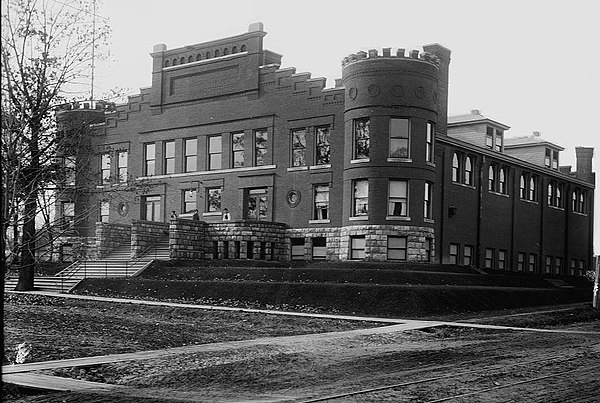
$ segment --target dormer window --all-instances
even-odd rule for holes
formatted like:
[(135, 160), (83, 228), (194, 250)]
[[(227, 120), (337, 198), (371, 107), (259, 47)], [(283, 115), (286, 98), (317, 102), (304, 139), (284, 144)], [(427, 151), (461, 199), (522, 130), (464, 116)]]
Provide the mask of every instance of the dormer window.
[(546, 148), (545, 153), (544, 165), (548, 168), (555, 169), (553, 170), (558, 170), (559, 163), (558, 161), (559, 157), (559, 153), (557, 150), (553, 150), (549, 148)]
[(501, 130), (496, 130), (495, 145), (495, 150), (499, 152), (503, 151), (502, 150), (503, 142), (503, 135), (505, 133)]
[(494, 130), (492, 127), (488, 126), (486, 132), (486, 146), (489, 148), (493, 148), (493, 142)]

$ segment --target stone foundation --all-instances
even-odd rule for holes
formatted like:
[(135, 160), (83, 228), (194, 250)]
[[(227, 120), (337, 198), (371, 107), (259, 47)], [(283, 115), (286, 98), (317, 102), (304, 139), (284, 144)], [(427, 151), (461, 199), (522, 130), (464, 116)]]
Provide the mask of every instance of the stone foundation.
[(182, 259), (187, 260), (204, 259), (206, 252), (206, 223), (201, 221), (178, 218), (171, 220), (169, 228), (169, 241), (170, 259)]
[(131, 241), (131, 225), (101, 222), (96, 222), (96, 258), (100, 259), (104, 257), (113, 250), (123, 244), (129, 244)]
[(140, 220), (133, 220), (131, 228), (131, 241), (132, 257), (136, 257), (143, 253), (147, 248), (161, 241), (169, 240), (169, 233), (170, 227), (169, 223)]

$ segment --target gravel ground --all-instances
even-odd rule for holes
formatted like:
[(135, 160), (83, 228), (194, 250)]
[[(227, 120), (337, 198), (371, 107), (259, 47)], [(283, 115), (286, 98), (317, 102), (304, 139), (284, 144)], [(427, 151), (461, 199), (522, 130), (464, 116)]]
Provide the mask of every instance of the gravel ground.
[[(118, 395), (63, 393), (33, 396), (14, 395), (24, 402), (93, 402), (244, 401), (276, 401), (297, 402), (330, 396), (328, 401), (375, 402), (430, 401), (456, 395), (466, 395), (456, 401), (597, 402), (597, 375), (600, 363), (600, 312), (581, 307), (553, 314), (529, 315), (494, 319), (496, 325), (503, 320), (514, 326), (536, 324), (555, 329), (565, 328), (599, 332), (595, 334), (548, 333), (445, 327), (323, 340), (309, 340), (282, 345), (244, 346), (220, 352), (184, 354), (174, 357), (99, 365), (91, 367), (63, 368), (44, 373), (113, 384), (127, 387)], [(52, 314), (47, 320), (66, 317), (57, 327), (70, 335), (66, 318), (78, 318), (84, 323), (109, 329), (125, 317), (131, 317), (131, 307), (124, 303), (105, 306), (86, 303), (82, 305), (67, 303), (55, 305), (53, 300), (50, 305), (27, 305), (32, 312), (44, 308), (42, 317)], [(188, 334), (192, 330), (180, 327), (192, 318), (181, 312), (154, 311), (148, 307), (139, 307), (150, 324), (160, 315), (166, 316), (159, 326), (165, 330), (151, 334), (152, 343), (134, 333), (133, 344), (140, 348), (169, 344), (162, 338)], [(259, 326), (286, 328), (289, 333), (289, 327), (252, 318), (255, 314), (233, 317), (204, 317), (213, 327), (232, 336), (237, 332), (253, 333), (255, 339), (268, 332)], [(318, 324), (309, 322), (300, 325), (307, 333), (335, 328), (373, 325), (366, 323), (357, 324), (337, 323), (333, 325), (317, 320)], [(12, 318), (4, 323), (19, 332), (33, 336), (41, 326), (22, 329), (21, 324), (30, 321)], [(406, 385), (351, 397), (335, 396), (360, 390), (402, 383)], [(103, 334), (113, 346), (133, 335), (122, 330)], [(22, 304), (5, 302), (5, 309), (20, 318), (28, 313)], [(46, 342), (60, 343), (61, 333), (52, 333)], [(71, 346), (67, 347), (81, 354), (88, 351), (88, 346)], [(144, 329), (147, 320), (134, 322)], [(105, 318), (113, 322), (100, 324)]]

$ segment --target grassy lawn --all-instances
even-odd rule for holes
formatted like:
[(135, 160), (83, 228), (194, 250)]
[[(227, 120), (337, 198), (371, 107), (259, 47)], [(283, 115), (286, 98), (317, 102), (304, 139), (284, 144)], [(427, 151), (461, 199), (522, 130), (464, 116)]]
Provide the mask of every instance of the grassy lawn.
[(14, 355), (14, 346), (25, 341), (31, 343), (34, 349), (33, 361), (41, 361), (161, 349), (189, 345), (261, 338), (265, 337), (328, 332), (380, 326), (374, 323), (254, 314), (231, 311), (212, 311), (188, 308), (177, 308), (91, 301), (72, 300), (56, 297), (16, 294), (5, 294), (4, 299), (4, 363), (10, 362)]

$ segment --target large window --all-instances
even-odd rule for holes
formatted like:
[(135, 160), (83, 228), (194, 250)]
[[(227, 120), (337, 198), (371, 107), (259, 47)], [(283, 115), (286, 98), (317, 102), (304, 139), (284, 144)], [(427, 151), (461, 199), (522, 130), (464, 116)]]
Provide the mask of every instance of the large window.
[(171, 174), (175, 173), (175, 141), (166, 141), (164, 144), (164, 159), (163, 170), (164, 174)]
[(552, 258), (551, 256), (547, 256), (545, 262), (544, 274), (550, 274), (552, 269)]
[(350, 239), (350, 244), (351, 248), (350, 253), (350, 258), (355, 260), (364, 259), (365, 257), (365, 253), (366, 241), (364, 236), (352, 236)]
[(564, 208), (564, 200), (563, 193), (564, 185), (553, 181), (548, 184), (547, 193), (547, 197), (548, 205), (559, 208)]
[(473, 158), (469, 156), (467, 156), (465, 160), (464, 177), (464, 181), (462, 182), (466, 185), (473, 185)]
[(316, 185), (314, 188), (314, 220), (329, 220), (329, 185)]
[(407, 260), (407, 237), (388, 236), (387, 255), (387, 260), (400, 260), (404, 261)]
[(109, 222), (110, 208), (110, 202), (107, 200), (102, 200), (100, 204), (100, 221), (103, 222)]
[(408, 181), (404, 180), (390, 180), (389, 183), (388, 210), (388, 216), (406, 217), (408, 214)]
[(62, 226), (61, 224), (62, 229), (68, 229), (74, 227), (75, 213), (75, 204), (72, 202), (62, 202), (61, 209), (61, 214)]
[(494, 128), (488, 126), (486, 129), (486, 146), (489, 148), (493, 148), (493, 142), (494, 132)]
[(368, 195), (369, 187), (368, 180), (364, 179), (359, 180), (355, 180), (353, 183), (353, 216), (364, 216), (368, 215)]
[(312, 238), (312, 256), (313, 260), (325, 260), (327, 256), (326, 238), (324, 237), (314, 237), (316, 238)]
[(318, 127), (315, 129), (316, 135), (316, 165), (321, 165), (330, 164), (330, 130), (329, 126), (324, 126), (322, 127)]
[(434, 148), (435, 128), (435, 124), (431, 122), (427, 123), (426, 146), (426, 161), (429, 162), (433, 162), (434, 160)]
[(449, 247), (449, 258), (450, 256), (449, 264), (454, 264), (454, 265), (458, 264), (458, 259), (460, 246), (459, 244), (451, 243)]
[(409, 147), (410, 125), (410, 120), (402, 118), (390, 118), (390, 133), (389, 158), (409, 158)]
[(292, 167), (306, 166), (306, 129), (297, 129), (291, 131), (292, 149)]
[(154, 221), (161, 222), (161, 195), (152, 195), (143, 197), (143, 207), (142, 211), (144, 215), (143, 218), (148, 221)]
[(291, 245), (291, 260), (304, 260), (306, 259), (305, 252), (305, 239), (303, 238), (292, 238), (290, 239)]
[(558, 158), (559, 160), (559, 153), (557, 150), (553, 150), (549, 148), (546, 148), (545, 153), (545, 157), (544, 164), (546, 167), (558, 170), (559, 163)]
[(215, 188), (207, 188), (206, 193), (206, 199), (207, 203), (206, 210), (208, 212), (220, 212), (222, 209), (221, 204), (222, 188), (217, 187)]
[(233, 168), (244, 167), (244, 135), (243, 131), (238, 133), (232, 133), (232, 144), (233, 164)]
[(517, 270), (519, 271), (523, 271), (524, 270), (525, 258), (525, 253), (521, 252), (518, 252), (517, 266)]
[(507, 192), (507, 188), (506, 181), (507, 179), (506, 168), (503, 167), (499, 169), (498, 186), (498, 192), (502, 194), (506, 194)]
[(260, 188), (256, 189), (249, 189), (247, 193), (247, 211), (246, 218), (256, 220), (266, 220), (268, 217), (268, 197), (266, 188)]
[(578, 188), (573, 190), (572, 194), (571, 207), (573, 212), (584, 214), (586, 213), (585, 206), (586, 208), (586, 194), (584, 190)]
[(183, 213), (191, 213), (197, 210), (197, 190), (195, 189), (187, 189), (183, 191)]
[(556, 257), (555, 260), (555, 264), (554, 266), (555, 270), (555, 274), (562, 274), (562, 258), (560, 257)]
[(532, 254), (529, 255), (529, 261), (528, 268), (529, 272), (536, 272), (537, 260), (537, 255), (532, 253)]
[(184, 148), (185, 155), (184, 168), (184, 172), (192, 172), (197, 171), (197, 138), (191, 138), (189, 139), (185, 139)]
[(360, 119), (355, 119), (353, 122), (353, 126), (354, 146), (353, 155), (354, 159), (369, 159), (370, 139), (370, 118), (362, 118)]
[(485, 253), (485, 268), (489, 269), (493, 269), (494, 267), (494, 249), (492, 248), (486, 248)]
[(463, 264), (466, 266), (471, 266), (473, 263), (473, 258), (472, 260), (473, 252), (473, 246), (469, 245), (465, 245), (464, 247), (463, 254)]
[(497, 180), (496, 173), (496, 168), (494, 165), (490, 165), (489, 169), (488, 170), (488, 190), (491, 191), (495, 191), (496, 189)]
[(221, 169), (222, 165), (222, 138), (219, 134), (218, 136), (212, 136), (208, 137), (208, 170), (216, 170)]
[(502, 270), (506, 270), (506, 261), (508, 253), (508, 251), (506, 250), (499, 250), (498, 253), (498, 269)]
[(111, 171), (111, 161), (110, 154), (108, 153), (105, 153), (101, 154), (101, 180), (102, 184), (108, 184), (110, 183)]
[(499, 152), (502, 151), (503, 141), (503, 131), (499, 130), (496, 130), (495, 143), (495, 150)]
[(455, 182), (459, 182), (460, 180), (460, 171), (461, 173), (459, 155), (456, 153), (453, 154), (452, 165), (452, 181)]
[(268, 160), (267, 158), (268, 154), (268, 133), (266, 129), (255, 130), (255, 165), (259, 166), (268, 165)]
[(76, 177), (76, 156), (66, 156), (63, 161), (64, 175), (64, 185), (71, 186), (75, 185)]
[(520, 180), (520, 198), (523, 200), (533, 201), (537, 201), (537, 193), (536, 189), (537, 181), (537, 177), (532, 175), (528, 173), (522, 173)]
[(429, 219), (433, 218), (432, 217), (432, 212), (433, 188), (433, 184), (430, 182), (425, 182), (424, 199), (424, 218)]
[(144, 175), (149, 176), (155, 175), (156, 161), (156, 148), (154, 143), (144, 144)]
[(118, 161), (117, 159), (118, 167), (117, 165), (118, 171), (118, 182), (122, 183), (126, 183), (128, 179), (128, 152), (126, 151), (119, 151), (118, 154)]
[(508, 167), (501, 167), (494, 164), (491, 164), (488, 171), (488, 191), (503, 194), (508, 194), (508, 187), (507, 183), (508, 179)]

